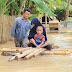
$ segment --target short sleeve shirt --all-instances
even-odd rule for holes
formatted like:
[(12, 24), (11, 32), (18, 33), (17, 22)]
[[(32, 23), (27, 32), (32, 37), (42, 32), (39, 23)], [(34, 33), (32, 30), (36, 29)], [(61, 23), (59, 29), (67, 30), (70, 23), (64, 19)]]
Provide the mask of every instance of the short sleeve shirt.
[(39, 37), (38, 34), (35, 34), (34, 36), (34, 40), (38, 43), (40, 44), (41, 43), (44, 41), (45, 41), (45, 37), (42, 33)]

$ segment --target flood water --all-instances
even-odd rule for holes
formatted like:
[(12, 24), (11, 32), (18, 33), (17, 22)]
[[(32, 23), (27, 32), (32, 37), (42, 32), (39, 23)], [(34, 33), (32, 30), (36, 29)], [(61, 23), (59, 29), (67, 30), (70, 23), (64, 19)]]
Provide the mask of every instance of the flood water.
[[(19, 61), (15, 61), (15, 60), (11, 62), (8, 62), (8, 60), (10, 56), (1, 56), (0, 54), (0, 72), (72, 72), (72, 54), (68, 55), (48, 55), (38, 56), (36, 57), (25, 61), (20, 59)], [(68, 33), (51, 33), (53, 34), (48, 34), (47, 36), (50, 43), (54, 43), (54, 45), (61, 47), (58, 49), (72, 49), (72, 34)], [(14, 43), (13, 43), (10, 41), (8, 41), (8, 42), (4, 44), (0, 44), (0, 48), (9, 47), (14, 47)]]

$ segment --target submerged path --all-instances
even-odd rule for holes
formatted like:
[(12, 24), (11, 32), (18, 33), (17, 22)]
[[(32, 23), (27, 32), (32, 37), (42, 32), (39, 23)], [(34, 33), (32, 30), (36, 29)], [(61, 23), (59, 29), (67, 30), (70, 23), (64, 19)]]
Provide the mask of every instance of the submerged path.
[[(39, 56), (32, 59), (26, 61), (22, 60), (18, 61), (8, 62), (9, 57), (7, 56), (1, 56), (0, 54), (0, 72), (6, 72), (4, 71), (9, 72), (72, 72), (72, 55), (49, 55)], [(70, 33), (51, 33), (53, 34), (48, 34), (47, 36), (50, 43), (54, 43), (54, 45), (56, 45), (60, 47), (59, 49), (72, 49), (72, 34)], [(0, 48), (9, 47), (14, 47), (14, 43), (13, 43), (10, 41), (8, 41), (8, 42), (4, 44), (0, 44)]]

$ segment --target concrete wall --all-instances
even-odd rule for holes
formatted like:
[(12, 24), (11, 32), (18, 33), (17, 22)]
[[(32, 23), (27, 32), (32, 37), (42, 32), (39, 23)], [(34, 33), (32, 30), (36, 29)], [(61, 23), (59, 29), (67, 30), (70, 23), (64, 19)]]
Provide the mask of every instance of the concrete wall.
[(11, 40), (11, 35), (12, 25), (14, 21), (15, 17), (16, 16), (10, 16), (4, 15), (3, 18), (3, 22), (0, 17), (0, 43), (1, 43), (4, 42), (2, 43), (9, 41), (7, 40)]

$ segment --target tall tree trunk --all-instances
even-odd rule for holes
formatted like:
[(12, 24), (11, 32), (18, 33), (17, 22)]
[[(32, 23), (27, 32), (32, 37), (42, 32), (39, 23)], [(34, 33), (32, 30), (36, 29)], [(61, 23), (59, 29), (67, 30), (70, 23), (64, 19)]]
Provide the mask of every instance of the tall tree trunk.
[(66, 14), (65, 21), (68, 20), (69, 12), (70, 4), (71, 0), (68, 0), (68, 2)]
[[(67, 11), (66, 12), (65, 21), (69, 20), (68, 19), (69, 13), (70, 4), (71, 0), (68, 0)], [(67, 27), (67, 21), (64, 25), (64, 27)]]

